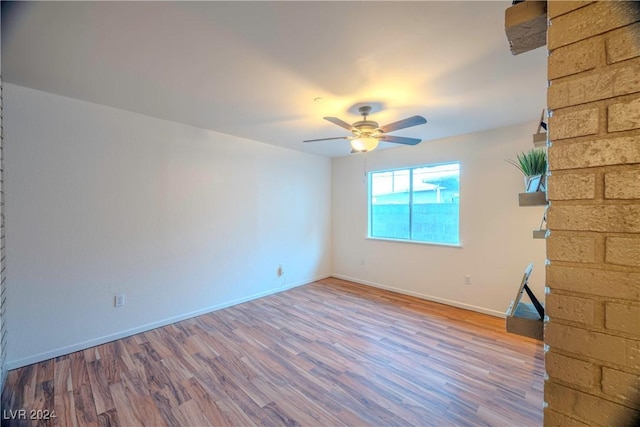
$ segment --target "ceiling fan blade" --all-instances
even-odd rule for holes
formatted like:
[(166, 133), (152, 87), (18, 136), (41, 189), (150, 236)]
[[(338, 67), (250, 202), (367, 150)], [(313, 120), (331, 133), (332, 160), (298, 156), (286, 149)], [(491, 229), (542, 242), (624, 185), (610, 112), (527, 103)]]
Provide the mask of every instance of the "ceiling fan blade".
[(421, 142), (421, 139), (403, 137), (388, 135), (384, 135), (379, 138), (379, 139), (386, 142), (396, 143), (408, 145), (415, 145)]
[(380, 129), (385, 133), (414, 126), (423, 124), (427, 122), (427, 121), (424, 117), (416, 115), (387, 125), (381, 127)]
[(349, 138), (345, 136), (343, 137), (336, 137), (324, 138), (308, 140), (304, 140), (303, 142), (313, 142), (331, 140), (347, 139)]
[(324, 119), (330, 122), (350, 131), (353, 129), (352, 125), (338, 118), (334, 117), (324, 117)]

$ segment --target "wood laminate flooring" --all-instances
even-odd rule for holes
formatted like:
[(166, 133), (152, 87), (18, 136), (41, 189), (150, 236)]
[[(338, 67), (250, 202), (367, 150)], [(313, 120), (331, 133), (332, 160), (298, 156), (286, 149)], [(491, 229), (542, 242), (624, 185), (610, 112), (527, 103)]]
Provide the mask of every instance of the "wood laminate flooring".
[[(391, 292), (330, 278), (82, 351), (10, 371), (3, 395), (3, 425), (83, 426), (282, 426), (542, 426), (543, 343), (504, 332), (504, 320)], [(25, 410), (27, 419), (20, 419), (19, 410)], [(54, 411), (56, 418), (44, 419)]]

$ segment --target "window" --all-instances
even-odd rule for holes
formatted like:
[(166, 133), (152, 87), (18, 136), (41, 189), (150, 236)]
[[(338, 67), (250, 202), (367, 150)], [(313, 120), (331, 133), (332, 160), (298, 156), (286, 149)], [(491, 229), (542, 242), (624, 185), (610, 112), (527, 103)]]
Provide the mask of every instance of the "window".
[(393, 170), (375, 171), (369, 173), (369, 237), (407, 240), (421, 242), (451, 244), (459, 244), (459, 161), (451, 163)]

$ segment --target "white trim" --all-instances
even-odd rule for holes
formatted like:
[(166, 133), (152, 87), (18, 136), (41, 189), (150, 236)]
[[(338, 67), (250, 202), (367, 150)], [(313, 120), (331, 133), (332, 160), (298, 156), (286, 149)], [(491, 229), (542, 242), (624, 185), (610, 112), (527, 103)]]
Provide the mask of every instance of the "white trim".
[(366, 236), (365, 239), (370, 240), (384, 241), (414, 244), (445, 247), (457, 248), (461, 248), (463, 247), (461, 243), (454, 244), (450, 243), (443, 243), (423, 241), (414, 240), (406, 239), (397, 239), (391, 238), (370, 236)]
[(331, 276), (341, 279), (365, 285), (415, 297), (451, 306), (468, 310), (506, 319), (506, 314), (498, 311), (464, 303), (415, 292), (405, 290), (386, 285), (381, 284), (360, 279), (344, 275), (334, 274)]
[(253, 300), (271, 295), (320, 280), (330, 277), (332, 275), (322, 275), (314, 278), (287, 285), (281, 287), (242, 298), (219, 304), (213, 306), (154, 322), (138, 327), (70, 345), (46, 352), (15, 360), (7, 361), (6, 365), (7, 370), (11, 370), (75, 352), (144, 332), (181, 321)]

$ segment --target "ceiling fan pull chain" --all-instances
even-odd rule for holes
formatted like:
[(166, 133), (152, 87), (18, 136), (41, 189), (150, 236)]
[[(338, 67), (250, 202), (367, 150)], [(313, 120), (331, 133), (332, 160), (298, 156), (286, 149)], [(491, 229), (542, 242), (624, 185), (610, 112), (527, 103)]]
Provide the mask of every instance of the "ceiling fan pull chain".
[(363, 178), (363, 184), (367, 185), (367, 151), (363, 152), (363, 167), (364, 171)]

